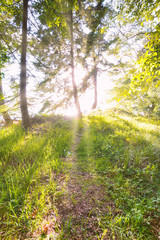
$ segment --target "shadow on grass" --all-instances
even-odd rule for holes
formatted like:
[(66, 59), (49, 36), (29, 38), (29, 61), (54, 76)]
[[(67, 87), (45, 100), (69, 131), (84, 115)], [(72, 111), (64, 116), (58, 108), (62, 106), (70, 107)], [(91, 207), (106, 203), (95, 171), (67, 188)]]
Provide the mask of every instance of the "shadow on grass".
[[(20, 128), (10, 129), (9, 132), (4, 132), (4, 136), (0, 140), (2, 144), (1, 147), (2, 161), (0, 175), (0, 192), (1, 190), (0, 205), (1, 212), (0, 214), (2, 230), (6, 236), (21, 234), (30, 230), (36, 227), (36, 223), (43, 215), (47, 207), (52, 201), (54, 193), (56, 190), (55, 175), (62, 171), (63, 167), (63, 163), (60, 157), (64, 155), (69, 149), (71, 140), (71, 132), (68, 123), (57, 122), (54, 124), (47, 125), (45, 132), (39, 132), (35, 134), (31, 133), (26, 133)], [(37, 212), (33, 218), (32, 217), (35, 209)]]
[[(123, 236), (122, 239), (133, 239), (133, 236), (142, 239), (145, 237), (147, 239), (156, 239), (158, 235), (157, 231), (158, 227), (159, 218), (157, 219), (159, 200), (159, 189), (160, 181), (159, 177), (160, 161), (160, 147), (158, 143), (159, 132), (153, 129), (145, 129), (141, 126), (135, 126), (133, 118), (131, 121), (124, 119), (120, 116), (109, 117), (104, 118), (103, 116), (92, 116), (89, 123), (88, 130), (84, 132), (77, 150), (77, 169), (84, 172), (93, 173), (100, 177), (102, 181), (106, 186), (106, 194), (109, 196), (120, 211), (120, 213), (112, 213), (112, 219), (106, 215), (106, 217), (109, 221), (101, 223), (104, 227), (104, 228), (110, 226), (117, 237)], [(150, 138), (146, 138), (145, 134), (149, 134)], [(154, 226), (155, 218), (157, 222), (156, 227)], [(132, 236), (127, 235), (129, 230)], [(140, 119), (138, 124), (143, 123), (143, 118), (141, 123)], [(157, 144), (153, 141), (155, 137)]]

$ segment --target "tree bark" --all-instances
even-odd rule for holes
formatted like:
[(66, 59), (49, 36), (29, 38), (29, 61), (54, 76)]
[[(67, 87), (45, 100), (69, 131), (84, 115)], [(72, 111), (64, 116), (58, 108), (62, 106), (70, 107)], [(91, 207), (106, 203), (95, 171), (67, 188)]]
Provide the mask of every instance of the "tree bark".
[(23, 15), (22, 32), (22, 42), (21, 59), (21, 65), (20, 82), (20, 106), (22, 118), (22, 124), (25, 129), (27, 129), (28, 128), (30, 124), (30, 120), (29, 118), (27, 101), (26, 92), (26, 58), (27, 40), (27, 26), (28, 8), (28, 0), (23, 0)]
[(78, 93), (76, 84), (75, 79), (75, 73), (74, 58), (74, 47), (73, 32), (73, 12), (74, 11), (70, 10), (70, 30), (71, 46), (71, 73), (72, 81), (73, 91), (75, 103), (78, 113), (79, 116), (83, 115), (82, 114), (79, 102)]
[(94, 102), (92, 106), (92, 109), (96, 109), (97, 105), (97, 74), (98, 70), (97, 72), (97, 66), (95, 66), (93, 78), (94, 86)]
[(6, 125), (8, 125), (12, 123), (12, 120), (9, 115), (7, 110), (4, 109), (6, 109), (5, 104), (3, 92), (2, 86), (2, 82), (1, 71), (0, 74), (0, 106), (5, 110), (1, 110), (3, 111), (1, 112)]

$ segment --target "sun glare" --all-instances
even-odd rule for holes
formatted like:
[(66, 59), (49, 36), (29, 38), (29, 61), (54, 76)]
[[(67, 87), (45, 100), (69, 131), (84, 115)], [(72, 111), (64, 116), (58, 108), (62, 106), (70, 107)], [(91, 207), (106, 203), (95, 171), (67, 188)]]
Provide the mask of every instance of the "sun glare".
[[(97, 91), (98, 99), (97, 108), (103, 110), (109, 107), (107, 100), (109, 97), (108, 90), (112, 89), (114, 85), (114, 84), (107, 73), (101, 73), (103, 74), (98, 74), (97, 81)], [(79, 99), (81, 110), (83, 115), (89, 114), (92, 110), (92, 106), (94, 102), (94, 90), (93, 85), (91, 88), (86, 90), (85, 93), (81, 94), (79, 94)], [(75, 70), (75, 78), (77, 86), (81, 86), (80, 85), (82, 82), (85, 75), (85, 71), (81, 67), (77, 67)], [(69, 116), (73, 116), (77, 115), (77, 111), (74, 103), (73, 105), (66, 109), (56, 111), (59, 113)]]
[[(113, 87), (113, 83), (110, 79), (110, 76), (106, 73), (101, 73), (103, 74), (98, 74), (97, 81), (97, 91), (98, 99), (97, 108), (100, 109), (104, 109), (106, 106), (106, 102), (109, 95), (107, 94), (107, 90), (111, 89)], [(79, 99), (81, 110), (84, 115), (88, 114), (92, 111), (92, 107), (94, 100), (94, 90), (93, 85), (91, 88), (86, 90), (85, 93), (79, 93)], [(30, 113), (33, 115), (37, 114), (40, 110), (43, 104), (43, 99), (41, 99), (41, 104), (39, 98), (37, 98), (37, 94), (35, 97), (35, 93), (34, 90), (38, 81), (39, 80), (34, 79), (32, 80), (29, 76), (27, 88), (27, 92), (28, 98), (34, 98), (37, 102), (34, 106), (34, 107), (30, 106)], [(4, 80), (4, 89), (7, 96), (7, 92), (9, 92), (9, 86), (8, 79), (10, 79), (14, 76), (17, 78), (19, 75), (19, 66), (16, 65), (18, 64), (12, 64), (7, 68), (6, 72), (6, 76)], [(57, 109), (56, 112), (57, 114), (61, 114), (69, 116), (73, 116), (77, 115), (77, 111), (75, 105), (76, 104), (71, 104), (71, 106), (66, 109)], [(82, 83), (86, 73), (82, 67), (78, 66), (75, 70), (75, 78), (77, 86), (80, 86)], [(36, 71), (32, 74), (36, 76), (37, 76)]]

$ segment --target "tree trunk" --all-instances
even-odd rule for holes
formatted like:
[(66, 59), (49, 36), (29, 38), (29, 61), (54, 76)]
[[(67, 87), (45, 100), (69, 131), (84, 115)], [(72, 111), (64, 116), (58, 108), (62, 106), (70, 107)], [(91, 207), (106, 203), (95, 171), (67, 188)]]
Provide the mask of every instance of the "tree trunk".
[(27, 40), (27, 25), (28, 7), (28, 0), (23, 0), (23, 15), (22, 32), (22, 42), (21, 59), (21, 65), (20, 82), (20, 106), (22, 117), (22, 124), (25, 129), (26, 129), (29, 127), (30, 121), (28, 111), (27, 101), (26, 92), (26, 58)]
[(77, 87), (75, 81), (75, 75), (74, 60), (74, 47), (73, 32), (73, 12), (74, 11), (70, 10), (70, 29), (71, 45), (71, 75), (72, 79), (73, 91), (75, 103), (78, 113), (79, 117), (80, 116), (82, 115), (79, 102)]
[(1, 112), (4, 119), (6, 125), (8, 125), (12, 123), (12, 120), (9, 115), (7, 110), (4, 109), (6, 109), (5, 104), (3, 92), (2, 86), (2, 82), (1, 71), (0, 74), (0, 106), (2, 107), (2, 111)]
[(97, 66), (95, 66), (93, 78), (94, 86), (94, 102), (92, 106), (92, 109), (96, 109), (97, 105)]
[(156, 105), (154, 101), (151, 101), (152, 105), (150, 108), (151, 113), (153, 113), (154, 109), (155, 109)]

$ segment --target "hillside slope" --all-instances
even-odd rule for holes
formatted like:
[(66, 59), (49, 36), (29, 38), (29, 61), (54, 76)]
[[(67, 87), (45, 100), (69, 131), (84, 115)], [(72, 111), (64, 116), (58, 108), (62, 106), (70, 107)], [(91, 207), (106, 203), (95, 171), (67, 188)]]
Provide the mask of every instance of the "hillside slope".
[(1, 196), (0, 200), (1, 232), (2, 239), (99, 239), (159, 239), (160, 225), (160, 159), (160, 125), (158, 120), (135, 117), (125, 114), (113, 112), (103, 114), (98, 113), (79, 120), (75, 119), (69, 120), (58, 118), (51, 122), (38, 123), (27, 133), (19, 126), (14, 126), (2, 129), (0, 137), (1, 172), (0, 176)]

